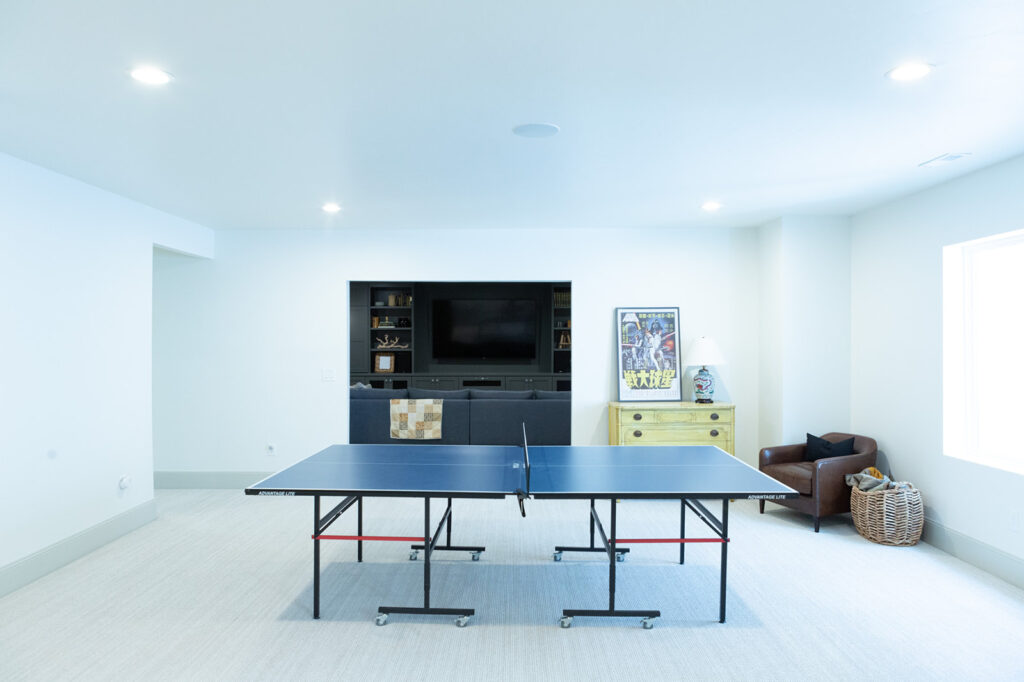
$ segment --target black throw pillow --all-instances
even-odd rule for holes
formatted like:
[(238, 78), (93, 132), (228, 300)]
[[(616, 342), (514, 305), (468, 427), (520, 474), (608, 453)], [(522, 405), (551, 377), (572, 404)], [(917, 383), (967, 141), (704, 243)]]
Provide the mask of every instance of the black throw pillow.
[(854, 437), (834, 443), (807, 433), (807, 442), (804, 454), (804, 461), (814, 461), (818, 459), (849, 455), (853, 454)]

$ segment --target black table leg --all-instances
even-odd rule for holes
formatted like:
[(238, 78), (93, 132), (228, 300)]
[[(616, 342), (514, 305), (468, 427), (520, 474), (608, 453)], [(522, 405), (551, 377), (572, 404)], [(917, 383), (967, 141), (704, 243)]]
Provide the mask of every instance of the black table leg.
[(616, 519), (616, 501), (611, 498), (610, 506), (611, 536), (608, 541), (609, 575), (609, 611), (614, 612), (615, 608), (615, 579), (616, 557), (615, 553), (617, 520)]
[(593, 512), (595, 505), (595, 501), (592, 497), (590, 500), (590, 508), (591, 512), (589, 520), (589, 528), (590, 548), (595, 548), (594, 540), (595, 542), (595, 530)]
[[(465, 551), (469, 552), (473, 561), (478, 561), (481, 554), (486, 548), (482, 546), (457, 546), (451, 544), (452, 534), (452, 498), (447, 498), (446, 519), (446, 545), (434, 545), (431, 550), (438, 551)], [(417, 560), (419, 551), (425, 549), (425, 545), (421, 544), (415, 544), (410, 546), (410, 560)]]
[[(359, 496), (357, 504), (357, 535), (363, 536), (363, 498)], [(363, 541), (359, 540), (357, 543), (357, 561), (362, 562), (363, 560)]]
[(431, 536), (430, 507), (431, 497), (424, 497), (424, 544), (420, 546), (424, 551), (424, 570), (423, 585), (424, 595), (422, 607), (407, 607), (379, 606), (375, 622), (379, 625), (384, 625), (388, 619), (388, 615), (393, 613), (404, 614), (449, 615), (459, 616), (455, 622), (457, 626), (462, 627), (468, 624), (469, 617), (475, 614), (475, 610), (470, 608), (445, 608), (431, 607), (430, 603), (431, 573), (431, 555), (434, 549), (442, 549), (437, 544), (440, 534), (449, 521), (451, 510), (450, 500), (443, 516), (435, 532)]
[[(451, 545), (452, 523), (452, 515), (451, 510), (449, 513), (448, 520), (446, 526), (446, 543), (449, 547)], [(448, 497), (447, 502), (448, 508), (451, 509), (452, 505), (452, 498)]]
[[(424, 609), (429, 609), (430, 605), (430, 559), (432, 553), (428, 547), (424, 553)], [(425, 507), (424, 518), (424, 538), (431, 538), (430, 517), (430, 497), (424, 498)]]
[(313, 550), (314, 560), (313, 593), (313, 615), (314, 619), (319, 619), (319, 593), (320, 571), (320, 540), (317, 539), (320, 533), (320, 495), (314, 496), (314, 546)]
[[(607, 547), (604, 546), (600, 547), (595, 546), (595, 519), (597, 516), (595, 508), (595, 498), (590, 498), (589, 521), (589, 529), (590, 543), (588, 547), (568, 546), (555, 546), (553, 557), (554, 561), (561, 561), (562, 553), (567, 551), (572, 552), (599, 552), (603, 553), (607, 551)], [(617, 548), (615, 558), (619, 561), (623, 561), (626, 555), (631, 550), (628, 548)]]
[[(680, 522), (680, 539), (685, 539), (686, 505), (685, 500), (680, 500), (681, 505)], [(684, 564), (685, 543), (681, 542), (679, 546), (679, 563)]]
[[(720, 623), (725, 623), (726, 605), (726, 586), (727, 564), (727, 555), (728, 541), (721, 542), (721, 566), (720, 589)], [(723, 500), (723, 506), (721, 524), (722, 522), (722, 535), (723, 539), (729, 538), (728, 529), (728, 520), (729, 500)]]
[[(594, 526), (602, 542), (602, 547), (592, 550), (606, 552), (609, 563), (608, 609), (604, 610), (596, 609), (563, 609), (560, 624), (562, 628), (569, 628), (575, 616), (616, 617), (639, 617), (643, 619), (642, 624), (645, 629), (653, 628), (653, 619), (660, 616), (660, 610), (616, 610), (615, 605), (616, 577), (616, 566), (623, 551), (627, 551), (616, 547), (617, 519), (617, 506), (616, 501), (613, 497), (610, 501), (610, 535), (605, 532), (595, 509), (591, 509), (591, 515)], [(556, 547), (556, 552), (560, 550), (583, 551), (592, 551), (591, 548), (564, 548)]]

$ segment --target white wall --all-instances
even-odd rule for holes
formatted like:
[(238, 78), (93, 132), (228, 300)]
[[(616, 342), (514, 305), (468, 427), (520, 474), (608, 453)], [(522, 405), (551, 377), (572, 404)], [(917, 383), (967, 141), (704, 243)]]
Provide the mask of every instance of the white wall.
[(761, 401), (760, 428), (761, 446), (804, 442), (808, 432), (818, 435), (831, 431), (849, 430), (850, 350), (850, 235), (848, 219), (827, 217), (786, 217), (760, 227), (760, 395)]
[[(0, 569), (152, 500), (151, 361), (151, 291), (154, 234), (160, 233), (162, 242), (181, 249), (212, 250), (213, 236), (208, 230), (5, 155), (0, 155), (0, 449), (0, 480), (5, 488), (0, 498)], [(131, 476), (132, 485), (123, 491), (117, 484), (122, 475)]]
[[(440, 231), (382, 231), (352, 233), (342, 227), (328, 232), (247, 231), (218, 233), (217, 259), (205, 261), (158, 253), (155, 274), (154, 310), (155, 454), (157, 471), (270, 471), (307, 456), (329, 444), (347, 441), (348, 304), (347, 285), (349, 280), (468, 281), (573, 281), (573, 443), (607, 443), (607, 401), (615, 399), (614, 307), (633, 305), (678, 305), (681, 309), (681, 346), (684, 350), (696, 335), (710, 335), (716, 339), (730, 363), (720, 369), (716, 399), (737, 402), (737, 455), (756, 462), (757, 423), (757, 233), (755, 229), (684, 230)], [(335, 369), (340, 380), (332, 384), (320, 381), (322, 368)], [(266, 444), (275, 444), (275, 456), (266, 455)]]
[[(988, 553), (975, 562), (998, 561), (1000, 553), (1016, 558), (1017, 584), (1024, 584), (1024, 514), (1019, 503), (1024, 495), (1024, 477), (942, 456), (941, 248), (945, 245), (1024, 227), (1024, 156), (858, 215), (852, 220), (852, 425), (856, 431), (875, 436), (896, 478), (910, 480), (922, 490), (926, 508), (926, 535), (945, 534), (944, 548), (958, 553), (957, 542), (970, 545), (973, 538), (995, 550), (968, 546), (960, 553)], [(1020, 308), (1006, 314), (1021, 315)]]
[(781, 323), (785, 309), (782, 295), (783, 287), (782, 218), (759, 227), (759, 365), (759, 447), (783, 444), (783, 379), (784, 375), (783, 354), (784, 331)]

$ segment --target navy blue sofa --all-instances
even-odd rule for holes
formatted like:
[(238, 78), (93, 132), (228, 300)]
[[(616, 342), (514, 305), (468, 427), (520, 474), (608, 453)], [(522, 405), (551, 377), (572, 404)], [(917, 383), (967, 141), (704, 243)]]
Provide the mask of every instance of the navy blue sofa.
[[(506, 391), (467, 389), (456, 391), (444, 391), (421, 389), (398, 389), (350, 388), (350, 443), (521, 445), (523, 424), (526, 424), (528, 442), (533, 445), (569, 445), (571, 436), (571, 393), (547, 391)], [(442, 439), (428, 441), (390, 438), (390, 400), (394, 398), (443, 398)]]

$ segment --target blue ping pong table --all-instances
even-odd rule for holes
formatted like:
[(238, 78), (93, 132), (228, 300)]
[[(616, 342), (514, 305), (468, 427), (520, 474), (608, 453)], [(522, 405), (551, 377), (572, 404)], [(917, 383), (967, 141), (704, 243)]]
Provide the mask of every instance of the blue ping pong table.
[[(436, 550), (466, 551), (476, 562), (485, 547), (452, 545), (452, 499), (517, 497), (523, 516), (527, 499), (589, 499), (590, 545), (581, 547), (556, 546), (552, 557), (559, 562), (563, 552), (594, 552), (606, 554), (609, 569), (607, 609), (563, 609), (560, 625), (568, 628), (575, 616), (640, 617), (645, 628), (653, 627), (653, 619), (660, 616), (660, 610), (624, 610), (615, 608), (616, 563), (623, 560), (632, 543), (679, 543), (679, 563), (683, 564), (687, 542), (714, 542), (721, 546), (719, 622), (725, 622), (729, 501), (733, 499), (777, 499), (797, 497), (798, 493), (714, 446), (497, 446), (407, 444), (397, 445), (334, 445), (245, 489), (247, 495), (306, 496), (314, 497), (313, 552), (313, 618), (319, 618), (320, 566), (320, 541), (345, 540), (357, 542), (357, 561), (362, 561), (362, 543), (368, 541), (412, 542), (410, 560), (423, 553), (423, 606), (379, 606), (376, 624), (385, 625), (390, 614), (456, 615), (456, 625), (464, 627), (475, 612), (474, 608), (430, 606), (431, 553)], [(617, 536), (617, 500), (667, 499), (680, 500), (680, 537), (666, 538), (621, 538)], [(363, 497), (412, 497), (424, 499), (423, 536), (379, 536), (363, 534)], [(340, 516), (353, 507), (357, 509), (356, 535), (332, 535), (325, 532)], [(715, 537), (686, 538), (686, 513), (689, 508), (710, 529)], [(447, 505), (436, 527), (431, 526), (431, 499), (447, 499)], [(598, 515), (597, 500), (608, 500), (610, 509), (607, 530)], [(320, 513), (322, 497), (344, 498), (324, 514)], [(721, 515), (716, 517), (702, 501), (721, 500)]]

